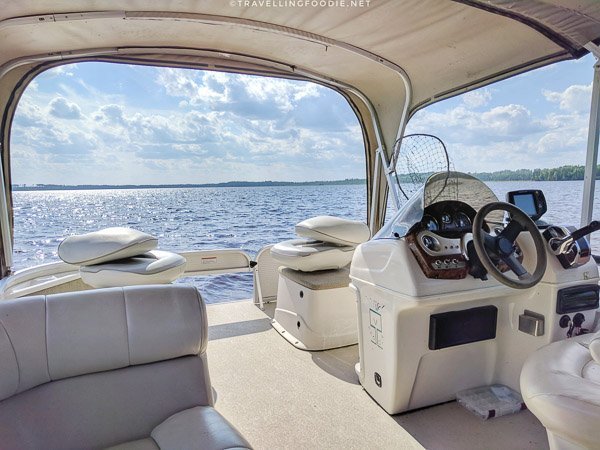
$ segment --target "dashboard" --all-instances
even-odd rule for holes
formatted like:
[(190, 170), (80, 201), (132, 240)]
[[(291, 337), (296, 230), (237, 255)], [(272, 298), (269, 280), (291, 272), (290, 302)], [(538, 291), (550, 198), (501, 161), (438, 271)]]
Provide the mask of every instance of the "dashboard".
[[(476, 212), (470, 205), (459, 201), (443, 201), (430, 205), (425, 208), (422, 220), (414, 225), (407, 236), (407, 241), (413, 253), (427, 278), (446, 279), (461, 279), (466, 277), (469, 273), (473, 274), (473, 267), (480, 264), (472, 246), (472, 225)], [(498, 265), (502, 272), (509, 269), (501, 261)], [(516, 246), (517, 257), (522, 260), (520, 249)], [(501, 232), (501, 227), (494, 226), (494, 233)], [(484, 223), (484, 230), (490, 232), (488, 224)]]
[(456, 201), (444, 201), (428, 206), (425, 210), (419, 228), (433, 232), (443, 237), (454, 238), (472, 231), (472, 223), (475, 216), (476, 212), (472, 207), (462, 202)]

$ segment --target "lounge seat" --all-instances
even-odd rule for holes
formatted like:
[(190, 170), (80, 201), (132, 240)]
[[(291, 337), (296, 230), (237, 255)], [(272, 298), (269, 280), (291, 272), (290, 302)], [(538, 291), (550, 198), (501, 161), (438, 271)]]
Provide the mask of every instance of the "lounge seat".
[(207, 324), (205, 307), (196, 288), (181, 285), (116, 288), (24, 298), (0, 302), (0, 446), (3, 450), (104, 448), (114, 446), (127, 449), (201, 449), (250, 448), (248, 443), (215, 409), (206, 358)]
[(600, 448), (600, 333), (584, 335), (550, 344), (538, 350), (529, 357), (523, 367), (520, 381), (523, 398), (527, 406), (536, 416), (546, 428), (551, 449), (555, 450)]

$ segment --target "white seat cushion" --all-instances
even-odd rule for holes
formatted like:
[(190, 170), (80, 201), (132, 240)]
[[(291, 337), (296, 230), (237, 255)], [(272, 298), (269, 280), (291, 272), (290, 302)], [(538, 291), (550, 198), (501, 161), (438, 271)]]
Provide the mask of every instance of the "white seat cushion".
[(209, 406), (199, 406), (185, 410), (173, 415), (157, 426), (148, 438), (124, 443), (110, 448), (109, 450), (179, 450), (183, 449), (192, 450), (251, 449), (250, 444), (236, 431), (234, 427), (213, 408)]
[(538, 350), (529, 357), (524, 365), (521, 375), (521, 390), (525, 403), (547, 429), (552, 448), (597, 448), (600, 442), (600, 370), (600, 366), (594, 359), (592, 355), (598, 344), (598, 336), (590, 335), (583, 335), (573, 338), (553, 343)]
[(205, 304), (195, 286), (170, 285), (118, 288), (19, 298), (0, 302), (0, 449), (38, 450), (93, 449), (115, 446), (129, 450), (250, 448), (248, 444), (234, 428), (211, 407), (214, 403), (205, 353), (208, 339), (208, 329)]
[(49, 296), (35, 296), (0, 302), (0, 401), (48, 382), (90, 373), (109, 371), (133, 365), (144, 365), (149, 363), (203, 353), (207, 345), (205, 308), (197, 289), (192, 286), (141, 286), (57, 294)]
[(60, 243), (58, 249), (58, 256), (66, 263), (77, 265), (92, 265), (139, 255), (156, 248), (158, 242), (157, 238), (140, 231), (128, 228), (115, 227), (80, 235), (69, 236)]
[(596, 335), (591, 341), (589, 344), (588, 348), (592, 357), (595, 361), (596, 363), (600, 364), (600, 335)]
[(152, 250), (144, 254), (116, 261), (93, 265), (80, 267), (80, 272), (83, 282), (95, 288), (113, 287), (154, 284), (166, 284), (175, 280), (185, 271), (186, 261), (184, 257), (175, 253), (156, 250)]
[(298, 236), (305, 238), (342, 245), (348, 245), (355, 246), (369, 240), (371, 236), (370, 231), (367, 225), (359, 221), (349, 220), (331, 216), (318, 216), (302, 221), (296, 225), (295, 231)]
[(341, 246), (308, 239), (293, 239), (276, 244), (271, 249), (271, 254), (274, 259), (283, 265), (292, 269), (307, 272), (322, 270), (339, 269), (348, 265), (352, 259), (354, 248), (353, 246)]

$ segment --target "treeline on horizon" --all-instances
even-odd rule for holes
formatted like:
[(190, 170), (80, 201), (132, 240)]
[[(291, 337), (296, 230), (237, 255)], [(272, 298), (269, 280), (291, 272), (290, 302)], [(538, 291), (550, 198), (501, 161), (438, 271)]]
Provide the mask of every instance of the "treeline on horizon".
[(258, 182), (248, 181), (234, 181), (219, 183), (189, 184), (167, 184), (145, 185), (134, 185), (130, 184), (126, 185), (69, 185), (47, 184), (25, 185), (12, 185), (12, 190), (17, 191), (50, 190), (91, 190), (114, 189), (149, 189), (172, 188), (203, 188), (226, 187), (263, 187), (286, 186), (311, 186), (334, 185), (348, 185), (365, 184), (367, 180), (363, 179), (352, 178), (343, 180), (323, 181), (289, 182), (281, 181), (262, 181)]
[[(12, 190), (17, 191), (48, 190), (69, 190), (73, 189), (82, 190), (115, 189), (145, 189), (168, 188), (198, 188), (231, 187), (263, 187), (286, 186), (314, 186), (337, 185), (351, 185), (366, 184), (366, 179), (351, 178), (342, 180), (297, 182), (275, 181), (262, 181), (258, 182), (248, 181), (234, 181), (219, 183), (191, 184), (130, 185), (66, 185), (48, 184), (26, 185), (13, 185)], [(555, 168), (506, 170), (491, 172), (471, 172), (469, 173), (483, 181), (575, 181), (584, 179), (585, 166), (566, 165)], [(399, 179), (401, 183), (410, 183), (411, 179), (408, 175), (400, 174)], [(598, 166), (596, 179), (600, 179), (600, 166)], [(421, 179), (425, 179), (429, 174), (419, 174)]]
[[(534, 169), (505, 170), (492, 172), (471, 173), (483, 181), (565, 181), (584, 180), (585, 167), (577, 165), (566, 165), (556, 168)], [(596, 178), (600, 179), (600, 166), (597, 166), (597, 173)]]
[[(468, 172), (472, 175), (483, 181), (575, 181), (584, 179), (585, 167), (577, 165), (566, 165), (555, 168), (533, 169), (504, 170), (492, 172)], [(401, 183), (411, 183), (410, 175), (400, 174), (399, 179)], [(419, 174), (419, 178), (425, 179), (430, 173)], [(600, 180), (600, 164), (597, 168), (597, 174), (596, 178)]]

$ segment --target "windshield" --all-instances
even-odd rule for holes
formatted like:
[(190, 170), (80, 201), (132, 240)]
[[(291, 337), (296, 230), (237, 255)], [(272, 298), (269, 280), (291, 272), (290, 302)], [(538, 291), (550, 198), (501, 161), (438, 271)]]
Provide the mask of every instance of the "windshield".
[[(477, 211), (486, 204), (499, 201), (497, 197), (489, 187), (483, 182), (471, 175), (459, 172), (451, 171), (437, 173), (430, 176), (423, 187), (416, 192), (398, 211), (391, 221), (382, 228), (375, 238), (404, 237), (413, 225), (422, 220), (426, 207), (444, 201), (459, 201), (467, 204)], [(501, 223), (503, 219), (502, 212), (492, 212), (487, 216), (486, 220), (493, 222)]]

